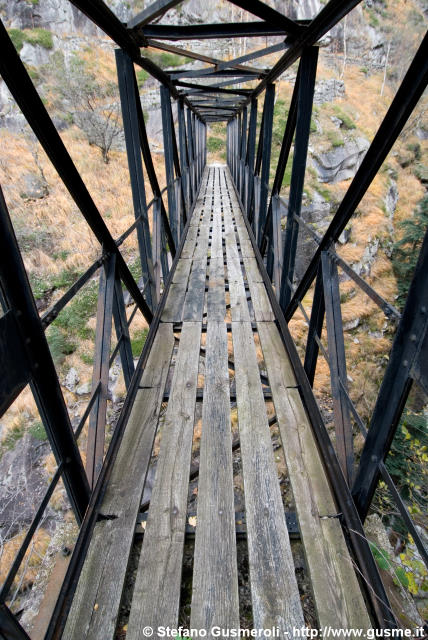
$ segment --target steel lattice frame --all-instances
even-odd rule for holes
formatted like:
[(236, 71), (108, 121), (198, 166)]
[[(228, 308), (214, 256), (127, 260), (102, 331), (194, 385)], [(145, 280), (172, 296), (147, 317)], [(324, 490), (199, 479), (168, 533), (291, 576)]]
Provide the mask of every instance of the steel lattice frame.
[[(113, 239), (57, 132), (4, 27), (0, 22), (0, 74), (100, 244), (100, 257), (48, 312), (39, 317), (3, 195), (0, 191), (0, 293), (4, 314), (0, 319), (1, 367), (0, 407), (3, 414), (28, 382), (31, 386), (59, 467), (3, 586), (0, 604), (1, 635), (7, 639), (28, 637), (5, 604), (12, 582), (57, 483), (62, 476), (81, 530), (46, 638), (59, 638), (137, 387), (128, 328), (132, 318), (126, 319), (121, 282), (126, 287), (151, 327), (138, 366), (143, 367), (151, 348), (170, 283), (185, 238), (206, 160), (206, 134), (208, 122), (227, 121), (227, 160), (284, 345), (292, 360), (305, 407), (340, 511), (345, 532), (366, 589), (375, 627), (395, 626), (386, 595), (362, 526), (380, 476), (385, 480), (424, 560), (428, 560), (422, 542), (384, 464), (413, 380), (427, 390), (428, 240), (426, 236), (402, 316), (337, 255), (333, 245), (350, 219), (428, 84), (428, 35), (424, 39), (360, 167), (328, 229), (321, 239), (309, 229), (319, 246), (306, 272), (294, 288), (294, 268), (299, 230), (305, 224), (300, 215), (318, 54), (317, 42), (361, 0), (330, 0), (313, 20), (293, 21), (259, 0), (229, 0), (257, 18), (252, 22), (184, 26), (159, 24), (157, 20), (180, 0), (156, 0), (125, 26), (102, 0), (69, 0), (117, 44), (116, 61), (135, 217), (135, 222), (119, 239)], [(368, 433), (348, 395), (338, 281), (338, 267), (346, 272), (385, 313), (400, 323)], [(73, 431), (44, 332), (65, 306), (99, 269), (100, 277), (93, 386), (91, 398), (77, 431)], [(167, 187), (161, 191), (154, 169), (133, 64), (140, 66), (160, 82)], [(273, 185), (269, 189), (269, 177), (275, 80), (296, 61), (300, 62)], [(226, 62), (170, 43), (176, 40), (243, 37), (280, 36), (282, 41)], [(128, 395), (107, 455), (103, 458), (108, 369), (117, 352), (121, 358)], [(312, 391), (319, 349), (330, 365), (336, 432), (337, 452), (333, 447)], [(286, 325), (316, 278), (304, 365), (300, 361)], [(148, 47), (173, 53), (208, 64), (203, 69), (165, 71), (140, 52)], [(139, 289), (120, 252), (121, 243), (136, 229), (143, 276), (143, 287)], [(351, 416), (368, 436), (357, 471), (353, 464)], [(287, 208), (278, 194), (294, 139), (294, 153), (289, 202)], [(88, 417), (90, 421), (87, 468), (85, 472), (76, 441)], [(264, 56), (283, 52), (271, 70), (246, 64)], [(265, 91), (264, 104), (257, 141), (257, 98)], [(142, 166), (147, 174), (154, 199), (147, 204)], [(110, 358), (111, 319), (116, 329), (117, 344)], [(328, 355), (320, 339), (325, 316), (328, 336)], [(178, 129), (176, 133), (170, 105), (177, 101)], [(150, 240), (148, 209), (153, 208), (153, 236)], [(283, 213), (287, 219), (284, 243), (280, 232)], [(247, 81), (258, 81), (255, 88), (241, 88)], [(168, 249), (174, 262), (168, 267)]]

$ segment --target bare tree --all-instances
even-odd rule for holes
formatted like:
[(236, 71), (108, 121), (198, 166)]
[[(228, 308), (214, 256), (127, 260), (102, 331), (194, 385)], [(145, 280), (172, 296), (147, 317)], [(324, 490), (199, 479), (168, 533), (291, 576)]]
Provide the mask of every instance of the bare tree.
[(120, 114), (120, 105), (117, 86), (114, 82), (104, 80), (100, 81), (94, 74), (87, 70), (85, 63), (78, 56), (73, 56), (67, 65), (62, 57), (56, 57), (51, 67), (55, 82), (55, 90), (59, 99), (59, 105), (85, 134), (88, 140), (89, 144), (97, 146), (100, 150), (105, 163), (109, 163), (109, 154), (113, 143), (123, 135)]

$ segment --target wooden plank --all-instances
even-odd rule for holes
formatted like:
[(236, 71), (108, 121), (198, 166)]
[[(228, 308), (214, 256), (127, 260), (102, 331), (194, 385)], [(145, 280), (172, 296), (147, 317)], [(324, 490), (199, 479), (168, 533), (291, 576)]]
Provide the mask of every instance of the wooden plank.
[(255, 257), (249, 257), (244, 255), (243, 257), (244, 267), (248, 282), (264, 282), (258, 266), (257, 261)]
[(341, 528), (339, 520), (333, 517), (337, 512), (311, 429), (297, 388), (290, 388), (295, 382), (290, 363), (275, 323), (259, 323), (258, 328), (271, 388), (296, 507), (302, 539), (304, 545), (320, 626), (331, 626), (335, 628), (370, 628), (370, 622)]
[(203, 260), (193, 261), (192, 268), (189, 278), (188, 287), (184, 302), (183, 317), (183, 321), (202, 321), (204, 305), (204, 301), (206, 281), (206, 255)]
[(238, 282), (243, 281), (242, 268), (241, 270), (240, 258), (238, 250), (236, 243), (226, 239), (226, 250), (227, 272), (229, 282), (233, 281)]
[[(191, 627), (208, 630), (217, 625), (225, 629), (239, 629), (239, 608), (234, 505), (229, 386), (227, 334), (225, 323), (209, 321), (207, 329), (204, 394), (199, 474), (197, 520), (194, 563), (191, 617)], [(206, 637), (212, 637), (210, 633)]]
[(212, 228), (212, 237), (210, 250), (210, 254), (211, 258), (223, 258), (222, 231), (222, 223), (220, 215), (218, 213), (214, 216)]
[(173, 275), (172, 283), (183, 283), (183, 282), (187, 284), (191, 268), (192, 262), (191, 258), (180, 257)]
[(161, 625), (175, 626), (178, 621), (183, 549), (185, 531), (189, 474), (190, 467), (201, 332), (201, 323), (187, 323), (183, 325), (160, 448), (155, 480), (134, 590), (126, 640), (139, 640), (143, 637), (142, 628), (148, 625), (155, 629)]
[(225, 295), (224, 266), (223, 257), (218, 258), (212, 258), (210, 262), (207, 298), (207, 320), (224, 320), (226, 312)]
[(171, 325), (161, 325), (156, 335), (141, 383), (146, 388), (138, 390), (102, 505), (101, 514), (115, 517), (96, 523), (63, 635), (64, 639), (105, 640), (114, 636), (130, 549), (134, 535), (135, 526), (157, 426), (164, 390), (174, 344), (174, 338)]
[(253, 334), (250, 323), (232, 322), (232, 329), (239, 428), (244, 482), (250, 574), (254, 628), (279, 627), (281, 635), (287, 633), (292, 637), (293, 627), (302, 627), (304, 623), (285, 518), (284, 511), (273, 453), (272, 445), (265, 404), (262, 391)]
[(162, 322), (182, 322), (183, 307), (186, 294), (187, 282), (182, 282), (178, 283), (171, 283), (168, 294), (162, 314), (161, 319)]
[(252, 302), (256, 321), (262, 322), (265, 321), (274, 321), (275, 317), (270, 304), (264, 284), (265, 283), (249, 281)]
[(194, 253), (197, 236), (197, 226), (190, 226), (187, 233), (185, 242), (183, 246), (182, 252), (180, 257), (185, 258), (192, 258)]
[(209, 219), (202, 221), (199, 227), (199, 235), (197, 238), (195, 250), (193, 256), (194, 260), (198, 261), (203, 259), (207, 257), (208, 250), (209, 234), (210, 224)]
[[(242, 228), (244, 227), (238, 225), (238, 232), (241, 250), (242, 256), (245, 257), (254, 257), (254, 250), (250, 241), (246, 227)], [(242, 214), (239, 208), (239, 204), (236, 204), (236, 215), (235, 213), (237, 219), (242, 218)]]

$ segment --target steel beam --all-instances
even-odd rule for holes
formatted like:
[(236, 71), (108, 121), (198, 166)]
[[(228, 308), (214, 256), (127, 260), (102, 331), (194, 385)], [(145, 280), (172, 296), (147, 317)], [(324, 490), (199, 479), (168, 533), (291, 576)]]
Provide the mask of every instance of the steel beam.
[(139, 126), (137, 108), (137, 100), (139, 103), (139, 95), (135, 93), (134, 73), (132, 61), (124, 51), (116, 50), (116, 62), (126, 146), (135, 218), (139, 221), (137, 228), (137, 235), (143, 281), (144, 285), (149, 282), (146, 299), (153, 313), (156, 302), (156, 297), (153, 268), (153, 263), (149, 224), (140, 145), (139, 140)]
[(258, 217), (258, 224), (256, 228), (256, 240), (260, 240), (265, 221), (269, 186), (270, 161), (271, 155), (272, 132), (274, 105), (275, 85), (269, 84), (266, 89), (263, 113), (262, 160), (260, 179), (260, 197)]
[(349, 221), (383, 163), (427, 85), (428, 81), (428, 34), (426, 34), (374, 138), (358, 170), (320, 244), (297, 288), (290, 303), (284, 313), (288, 322), (298, 306), (298, 301), (302, 299), (309, 288), (316, 274), (321, 253), (337, 240)]
[(175, 196), (174, 181), (175, 181), (174, 170), (173, 144), (172, 139), (173, 134), (172, 129), (173, 124), (171, 120), (170, 105), (170, 94), (169, 89), (163, 85), (160, 87), (161, 97), (162, 123), (164, 147), (164, 152), (166, 175), (168, 201), (169, 221), (175, 243), (178, 244), (179, 236), (179, 222), (177, 219), (177, 204)]
[(0, 254), (2, 258), (0, 262), (0, 279), (3, 296), (8, 308), (14, 311), (20, 334), (25, 342), (24, 349), (31, 367), (30, 372), (33, 391), (39, 412), (58, 465), (63, 464), (63, 480), (72, 507), (79, 523), (81, 522), (89, 501), (89, 486), (77, 446), (58, 378), (28, 279), (3, 194), (0, 188)]
[(272, 8), (260, 0), (229, 0), (234, 4), (260, 18), (271, 25), (282, 27), (287, 34), (295, 36), (300, 34), (302, 30), (302, 27), (278, 11)]
[(300, 216), (307, 157), (314, 90), (318, 56), (318, 50), (315, 46), (303, 52), (301, 63), (301, 70), (298, 89), (298, 100), (295, 142), (288, 208), (284, 247), (283, 270), (281, 281), (280, 306), (285, 309), (292, 295), (292, 288), (299, 227), (294, 218), (295, 214)]
[(177, 5), (182, 0), (157, 0), (141, 11), (126, 24), (128, 29), (145, 26), (161, 16), (171, 8)]
[(92, 393), (101, 382), (100, 389), (91, 412), (89, 422), (86, 461), (86, 471), (91, 489), (95, 487), (102, 465), (104, 456), (105, 434), (108, 388), (109, 372), (109, 360), (111, 341), (114, 289), (115, 291), (116, 263), (114, 254), (101, 269), (100, 273), (95, 342), (95, 353), (92, 382)]
[[(214, 65), (219, 69), (222, 68), (231, 67), (238, 69), (247, 70), (255, 72), (260, 71), (256, 68), (250, 67), (238, 64), (233, 61), (226, 63), (224, 61), (216, 58), (211, 57), (179, 47), (151, 39), (147, 39), (147, 45), (150, 47), (166, 51), (192, 59), (198, 60), (204, 62)], [(223, 64), (226, 64), (226, 67), (222, 67)]]
[(323, 284), (327, 334), (329, 363), (334, 417), (336, 450), (341, 467), (349, 486), (352, 486), (354, 457), (353, 450), (353, 437), (348, 405), (343, 391), (347, 392), (347, 375), (345, 350), (340, 302), (340, 296), (338, 272), (335, 262), (331, 260), (327, 252), (323, 252), (321, 258)]
[(148, 25), (136, 31), (138, 42), (142, 47), (148, 39), (163, 39), (175, 41), (200, 39), (246, 37), (263, 37), (279, 35), (287, 35), (287, 31), (281, 25), (271, 25), (264, 22), (244, 22), (240, 23), (222, 23), (208, 24), (186, 25)]
[(322, 267), (320, 262), (316, 281), (310, 320), (308, 331), (306, 348), (305, 353), (304, 367), (309, 383), (313, 386), (319, 350), (319, 346), (315, 336), (321, 337), (324, 320), (325, 310), (323, 280)]
[(365, 519), (378, 482), (380, 470), (379, 464), (384, 462), (389, 451), (405, 405), (412, 383), (412, 368), (417, 361), (428, 331), (428, 244), (428, 231), (425, 236), (412, 282), (410, 286), (404, 310), (394, 340), (387, 367), (375, 406), (352, 492), (353, 497), (361, 518)]
[(257, 96), (266, 88), (268, 84), (273, 82), (302, 55), (305, 49), (311, 47), (348, 13), (362, 1), (360, 0), (330, 0), (320, 12), (296, 38), (290, 47), (256, 88), (253, 93), (253, 97)]
[(121, 273), (122, 278), (130, 293), (149, 323), (152, 318), (152, 313), (139, 290), (118, 248), (88, 191), (50, 117), (12, 43), (2, 22), (0, 20), (0, 43), (3, 53), (0, 57), (0, 73), (14, 98), (72, 197), (97, 239), (107, 252), (116, 254), (118, 267)]

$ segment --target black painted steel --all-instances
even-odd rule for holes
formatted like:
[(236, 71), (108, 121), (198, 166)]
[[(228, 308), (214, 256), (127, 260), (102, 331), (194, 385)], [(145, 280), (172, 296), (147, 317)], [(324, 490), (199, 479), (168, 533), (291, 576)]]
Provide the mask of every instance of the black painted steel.
[(345, 350), (340, 302), (340, 296), (338, 272), (336, 263), (331, 260), (327, 252), (322, 252), (321, 261), (324, 295), (329, 361), (335, 430), (336, 436), (335, 441), (338, 458), (349, 487), (352, 483), (354, 470), (353, 437), (348, 404), (344, 393), (347, 389), (347, 375)]
[(428, 280), (426, 276), (428, 268), (428, 232), (426, 233), (401, 320), (399, 324), (371, 421), (352, 491), (353, 497), (362, 519), (365, 519), (378, 482), (380, 470), (379, 465), (386, 459), (412, 384), (411, 371), (425, 337), (428, 327)]
[(139, 126), (136, 101), (140, 99), (134, 89), (134, 75), (132, 62), (128, 55), (120, 50), (116, 50), (116, 61), (124, 130), (135, 218), (141, 222), (137, 226), (137, 234), (143, 282), (149, 281), (150, 285), (147, 290), (146, 302), (153, 313), (156, 303), (156, 294), (154, 284), (153, 263), (149, 224), (140, 145), (139, 140)]
[(314, 90), (318, 56), (318, 48), (312, 47), (303, 52), (301, 60), (301, 70), (299, 77), (297, 108), (296, 131), (287, 218), (283, 258), (283, 271), (281, 279), (280, 306), (285, 310), (292, 295), (291, 286), (293, 282), (299, 225), (294, 221), (294, 215), (300, 215), (307, 157)]
[(89, 499), (89, 486), (74, 436), (69, 417), (44, 331), (39, 316), (3, 194), (0, 189), (0, 254), (2, 258), (0, 262), (0, 279), (3, 295), (8, 308), (13, 311), (21, 338), (30, 366), (29, 372), (32, 383), (32, 388), (38, 408), (58, 465), (63, 465), (63, 479), (72, 506), (78, 521), (82, 521)]
[(142, 296), (126, 264), (71, 158), (49, 115), (13, 45), (2, 22), (0, 20), (0, 43), (3, 54), (0, 58), (0, 73), (38, 139), (68, 190), (73, 199), (79, 208), (100, 244), (104, 245), (107, 252), (116, 254), (118, 266), (124, 282), (146, 319), (150, 322), (152, 317), (152, 312)]
[(321, 251), (325, 250), (336, 241), (349, 221), (388, 154), (426, 87), (428, 82), (428, 33), (424, 38), (374, 138), (359, 168), (317, 250), (308, 268), (302, 278), (285, 312), (287, 322), (291, 318), (297, 307), (297, 300), (301, 300), (309, 288), (316, 274), (320, 257)]

